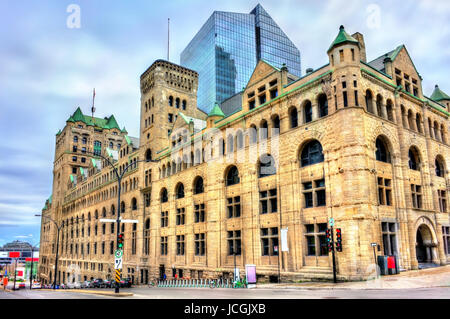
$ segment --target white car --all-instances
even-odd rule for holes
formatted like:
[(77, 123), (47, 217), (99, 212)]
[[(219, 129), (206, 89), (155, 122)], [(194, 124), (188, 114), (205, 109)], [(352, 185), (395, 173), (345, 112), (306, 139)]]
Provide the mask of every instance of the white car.
[(40, 283), (38, 282), (33, 282), (32, 285), (32, 289), (40, 289), (42, 288)]
[(81, 284), (79, 282), (75, 282), (73, 283), (69, 283), (65, 286), (67, 286), (67, 288), (72, 289), (81, 289)]

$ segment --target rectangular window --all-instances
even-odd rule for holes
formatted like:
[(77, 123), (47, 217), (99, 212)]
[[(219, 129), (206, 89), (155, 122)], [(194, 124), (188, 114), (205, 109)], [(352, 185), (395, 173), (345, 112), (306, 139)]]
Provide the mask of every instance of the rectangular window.
[(322, 223), (320, 224), (305, 224), (305, 233), (307, 248), (307, 256), (328, 256), (328, 246), (326, 236), (327, 223)]
[(344, 62), (344, 51), (342, 50), (339, 51), (340, 57), (340, 61), (341, 63)]
[(275, 79), (269, 83), (269, 87), (271, 87), (277, 84), (277, 79)]
[(344, 107), (347, 107), (348, 105), (348, 100), (347, 93), (345, 90), (343, 93), (343, 99)]
[(261, 105), (265, 103), (266, 101), (266, 95), (265, 93), (261, 95), (259, 95), (259, 104)]
[(205, 233), (198, 233), (200, 234), (195, 234), (195, 240), (194, 238), (195, 248), (195, 255), (198, 256), (204, 256), (206, 251), (206, 246)]
[(355, 53), (354, 49), (351, 49), (352, 59), (352, 61), (355, 61)]
[(422, 207), (422, 199), (421, 186), (412, 184), (411, 183), (412, 202), (413, 209), (414, 208), (421, 209)]
[(228, 231), (227, 239), (228, 245), (228, 255), (234, 255), (234, 253), (237, 255), (241, 255), (241, 232), (242, 231), (239, 230), (235, 231)]
[(73, 156), (72, 159), (73, 162), (77, 162), (77, 156)]
[(392, 192), (391, 179), (386, 179), (382, 177), (377, 177), (378, 183), (378, 191), (379, 205), (383, 205), (392, 206)]
[(359, 106), (358, 92), (356, 89), (354, 92), (355, 101), (355, 105), (358, 106)]
[(177, 235), (176, 237), (177, 255), (180, 256), (184, 255), (185, 253), (185, 235)]
[(278, 91), (275, 87), (275, 89), (270, 90), (270, 98), (273, 99), (277, 97), (278, 95)]
[(196, 223), (205, 222), (205, 204), (204, 203), (200, 204), (194, 205), (194, 222)]
[(235, 196), (237, 197), (233, 197), (227, 198), (227, 206), (228, 218), (231, 218), (240, 217), (241, 213), (241, 207), (240, 200), (240, 196)]
[(177, 208), (176, 221), (176, 225), (184, 225), (185, 223), (185, 208)]
[(255, 99), (254, 99), (250, 101), (249, 102), (249, 110), (250, 110), (254, 109), (256, 104), (255, 103)]
[(277, 191), (276, 189), (272, 189), (272, 190), (260, 192), (260, 213), (263, 214), (269, 213), (273, 213), (277, 212)]
[(450, 255), (450, 226), (443, 226), (442, 229), (443, 234), (443, 238), (444, 248), (445, 254)]
[(151, 193), (144, 193), (145, 208), (146, 207), (150, 207), (151, 197), (151, 195), (150, 197)]
[(278, 230), (277, 226), (272, 228), (262, 228), (261, 231), (261, 240), (262, 256), (277, 256), (278, 254), (279, 249), (278, 244)]
[(161, 247), (160, 254), (163, 255), (167, 255), (168, 249), (167, 250), (168, 246), (168, 238), (166, 235), (165, 237), (161, 237)]
[(168, 227), (168, 211), (164, 211), (166, 212), (161, 212), (161, 228)]
[(382, 229), (383, 244), (384, 250), (384, 255), (387, 256), (395, 255), (397, 253), (396, 232), (396, 224), (391, 222), (383, 222), (381, 223)]
[(444, 190), (438, 190), (438, 194), (439, 202), (440, 211), (445, 213), (446, 212), (447, 212), (446, 195), (446, 191)]
[(320, 179), (322, 180), (317, 180), (313, 182), (307, 182), (303, 183), (303, 192), (305, 203), (305, 208), (318, 207), (322, 206), (326, 206), (326, 196), (325, 179)]
[(173, 114), (169, 113), (168, 114), (168, 122), (171, 123), (173, 122)]

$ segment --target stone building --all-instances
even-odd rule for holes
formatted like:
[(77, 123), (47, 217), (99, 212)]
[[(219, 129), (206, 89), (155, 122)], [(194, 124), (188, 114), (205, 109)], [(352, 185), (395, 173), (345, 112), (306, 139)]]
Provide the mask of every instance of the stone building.
[[(422, 92), (422, 80), (405, 46), (401, 46), (368, 63), (363, 34), (349, 35), (342, 26), (327, 52), (330, 62), (294, 81), (286, 67), (276, 68), (264, 61), (258, 63), (242, 95), (242, 108), (226, 117), (218, 104), (207, 115), (196, 108), (197, 72), (158, 59), (141, 77), (141, 115), (139, 143), (114, 125), (103, 124), (102, 154), (110, 159), (110, 165), (95, 156), (72, 172), (73, 139), (76, 134), (89, 134), (91, 148), (98, 126), (83, 126), (89, 119), (75, 114), (57, 138), (52, 203), (48, 202), (42, 213), (62, 223), (60, 245), (60, 279), (65, 280), (69, 274), (67, 267), (75, 265), (83, 278), (112, 278), (116, 225), (98, 222), (100, 217), (117, 218), (117, 180), (111, 166), (121, 172), (131, 163), (122, 182), (121, 217), (139, 220), (138, 224), (121, 224), (125, 239), (123, 276), (133, 278), (135, 283), (142, 284), (166, 274), (169, 279), (175, 276), (193, 278), (228, 277), (236, 264), (243, 276), (246, 263), (255, 265), (259, 280), (275, 279), (279, 275), (285, 280), (332, 278), (332, 259), (327, 247), (326, 230), (330, 217), (342, 232), (342, 252), (336, 252), (337, 279), (358, 280), (373, 276), (374, 250), (371, 243), (377, 243), (376, 255), (395, 255), (401, 270), (417, 269), (425, 264), (445, 265), (450, 261), (450, 221), (448, 204), (450, 152), (448, 134), (450, 97), (437, 87), (430, 98)], [(41, 250), (41, 278), (49, 279), (55, 259), (55, 227), (43, 218)], [(287, 251), (281, 251), (281, 230), (287, 228)], [(107, 148), (109, 136), (121, 141), (121, 148)]]

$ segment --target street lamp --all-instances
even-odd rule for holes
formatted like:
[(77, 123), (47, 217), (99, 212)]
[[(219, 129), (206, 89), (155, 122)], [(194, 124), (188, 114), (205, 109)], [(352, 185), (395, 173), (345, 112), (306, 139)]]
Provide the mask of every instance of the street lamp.
[(63, 224), (59, 225), (58, 225), (56, 221), (51, 218), (47, 216), (44, 216), (40, 214), (36, 214), (35, 216), (38, 217), (47, 218), (54, 223), (57, 229), (57, 245), (56, 250), (55, 269), (54, 278), (53, 289), (56, 289), (56, 285), (58, 268), (58, 261), (59, 243), (59, 239), (60, 229), (61, 229)]
[[(126, 173), (130, 167), (135, 166), (139, 162), (159, 162), (151, 159), (139, 160), (129, 163), (120, 173), (116, 166), (106, 157), (99, 153), (89, 152), (91, 151), (86, 151), (86, 153), (94, 154), (94, 157), (100, 157), (106, 161), (112, 168), (117, 178), (118, 188), (118, 199), (117, 203), (118, 211), (116, 223), (117, 224), (117, 228), (116, 245), (117, 249), (121, 249), (119, 247), (120, 221), (121, 205), (120, 199), (121, 191), (121, 182), (123, 177)], [(116, 281), (115, 289), (115, 293), (119, 293), (119, 286), (120, 284)], [(121, 273), (120, 278), (121, 280)]]

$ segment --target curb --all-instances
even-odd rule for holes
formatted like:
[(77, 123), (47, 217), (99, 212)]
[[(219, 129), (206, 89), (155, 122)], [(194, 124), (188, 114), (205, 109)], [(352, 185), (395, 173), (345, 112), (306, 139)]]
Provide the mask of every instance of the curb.
[(122, 293), (117, 293), (105, 291), (84, 290), (83, 290), (77, 289), (64, 289), (58, 291), (65, 292), (70, 292), (81, 293), (92, 294), (103, 295), (113, 297), (125, 297), (134, 296), (134, 294), (132, 293), (126, 293), (120, 292)]
[(450, 287), (449, 285), (438, 285), (436, 286), (431, 286), (409, 287), (385, 287), (375, 288), (369, 287), (371, 288), (359, 287), (334, 287), (326, 286), (322, 287), (300, 286), (295, 286), (269, 287), (257, 287), (257, 289), (287, 289), (310, 290), (381, 290), (404, 289), (418, 289), (441, 288), (446, 288)]

